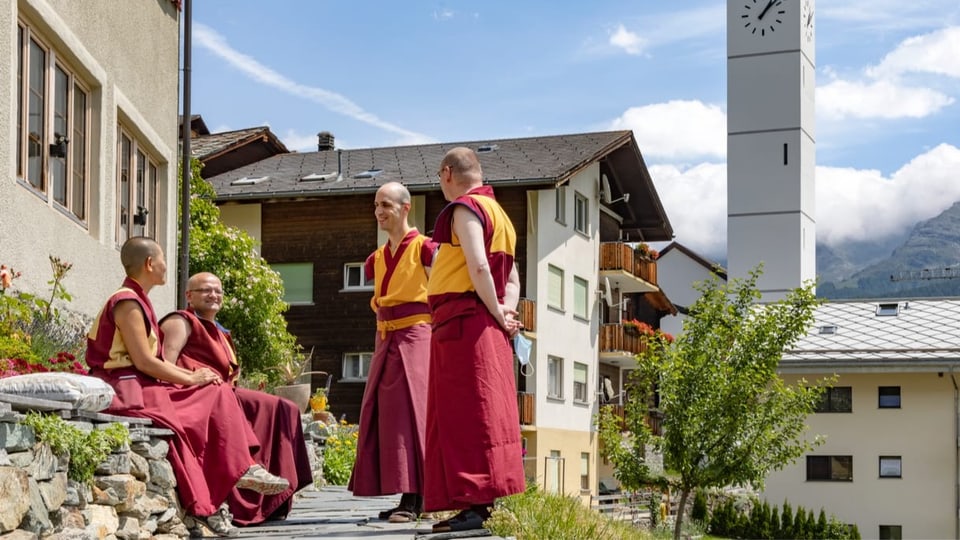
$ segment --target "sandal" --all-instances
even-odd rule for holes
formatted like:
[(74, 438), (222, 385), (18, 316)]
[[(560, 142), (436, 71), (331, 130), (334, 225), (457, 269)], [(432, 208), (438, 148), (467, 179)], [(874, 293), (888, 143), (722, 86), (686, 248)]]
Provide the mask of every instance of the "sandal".
[(410, 511), (401, 509), (394, 512), (388, 517), (388, 522), (393, 523), (409, 523), (417, 520), (418, 516), (414, 513)]
[(394, 513), (404, 509), (399, 506), (393, 508), (379, 512), (378, 517), (379, 520), (388, 520), (393, 513)]
[(473, 509), (468, 509), (461, 512), (448, 520), (441, 521), (433, 525), (432, 532), (434, 533), (483, 529), (483, 523), (489, 516), (482, 515)]

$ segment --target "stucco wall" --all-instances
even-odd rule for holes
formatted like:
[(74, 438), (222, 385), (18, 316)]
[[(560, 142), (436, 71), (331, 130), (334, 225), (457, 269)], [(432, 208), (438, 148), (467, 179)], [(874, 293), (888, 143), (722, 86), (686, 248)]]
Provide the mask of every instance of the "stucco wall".
[[(863, 538), (877, 538), (880, 525), (901, 525), (904, 538), (955, 538), (957, 469), (957, 419), (954, 408), (954, 387), (949, 374), (925, 373), (877, 373), (873, 374), (842, 374), (834, 385), (852, 387), (853, 413), (819, 413), (808, 417), (809, 433), (826, 434), (826, 442), (812, 451), (811, 455), (853, 455), (853, 482), (806, 481), (805, 458), (769, 477), (764, 495), (773, 504), (782, 504), (785, 498), (795, 507), (799, 504), (816, 512), (821, 507), (844, 523), (856, 523)], [(901, 386), (901, 409), (882, 409), (878, 406), (878, 386)], [(902, 456), (902, 478), (879, 478), (879, 460), (880, 456)], [(823, 376), (807, 374), (806, 379), (811, 382)], [(796, 381), (796, 376), (789, 376), (788, 382)]]
[[(93, 316), (106, 297), (119, 285), (123, 275), (116, 243), (116, 174), (118, 121), (131, 132), (159, 164), (157, 223), (159, 240), (167, 252), (168, 284), (155, 290), (151, 296), (160, 313), (175, 307), (176, 242), (179, 13), (169, 0), (140, 0), (120, 2), (97, 0), (74, 2), (67, 0), (16, 0), (0, 12), (0, 68), (4, 83), (0, 88), (0, 124), (8, 127), (0, 133), (0, 152), (4, 174), (0, 174), (0, 261), (24, 273), (16, 283), (17, 288), (46, 294), (51, 273), (47, 256), (54, 255), (74, 265), (64, 284), (74, 298), (68, 308)], [(16, 176), (16, 51), (14, 47), (19, 17), (42, 38), (89, 89), (89, 214), (86, 225), (77, 222), (44, 197), (18, 183)]]

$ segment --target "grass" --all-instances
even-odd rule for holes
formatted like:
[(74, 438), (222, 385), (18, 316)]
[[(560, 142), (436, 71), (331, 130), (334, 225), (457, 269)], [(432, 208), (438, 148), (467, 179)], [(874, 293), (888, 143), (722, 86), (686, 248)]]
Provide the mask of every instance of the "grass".
[(537, 490), (536, 486), (530, 486), (526, 492), (498, 500), (496, 509), (485, 525), (494, 535), (515, 537), (519, 540), (650, 540), (652, 535), (626, 522), (614, 521), (584, 506), (580, 500), (572, 497), (550, 494)]

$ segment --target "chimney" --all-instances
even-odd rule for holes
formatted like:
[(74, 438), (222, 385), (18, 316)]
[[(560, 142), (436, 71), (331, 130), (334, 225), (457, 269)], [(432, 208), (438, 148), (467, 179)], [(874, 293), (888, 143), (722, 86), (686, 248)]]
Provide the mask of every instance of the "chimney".
[(329, 151), (334, 149), (334, 135), (327, 131), (323, 131), (318, 133), (318, 151)]

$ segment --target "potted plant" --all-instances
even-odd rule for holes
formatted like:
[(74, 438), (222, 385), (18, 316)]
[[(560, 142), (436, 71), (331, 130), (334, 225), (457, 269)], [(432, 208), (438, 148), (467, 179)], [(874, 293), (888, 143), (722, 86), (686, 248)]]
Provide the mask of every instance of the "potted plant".
[(310, 398), (309, 401), (309, 406), (314, 420), (318, 420), (328, 422), (331, 416), (329, 410), (329, 405), (326, 388), (318, 387)]
[(299, 381), (306, 375), (319, 374), (327, 375), (327, 372), (310, 370), (313, 349), (306, 355), (299, 350), (293, 351), (279, 364), (271, 368), (280, 374), (281, 384), (274, 388), (275, 395), (286, 398), (297, 404), (301, 412), (306, 412), (309, 405), (311, 385), (309, 381), (304, 383)]

